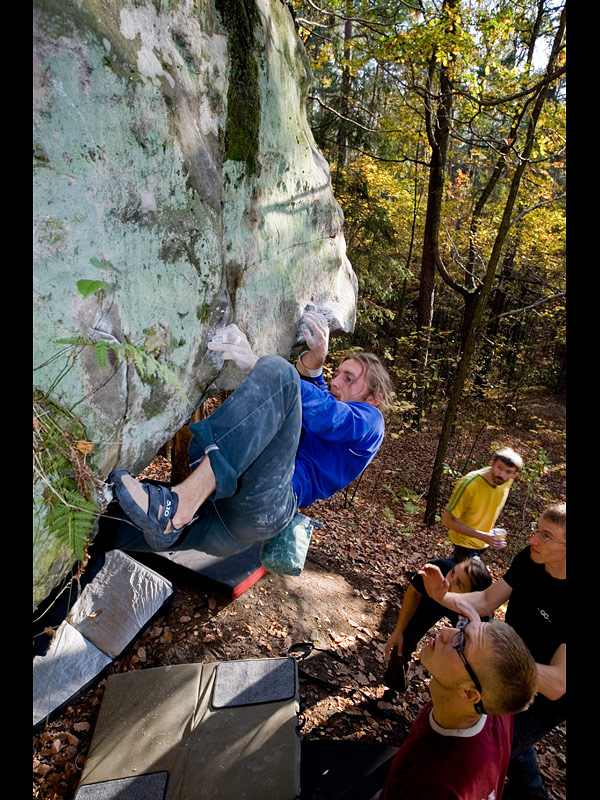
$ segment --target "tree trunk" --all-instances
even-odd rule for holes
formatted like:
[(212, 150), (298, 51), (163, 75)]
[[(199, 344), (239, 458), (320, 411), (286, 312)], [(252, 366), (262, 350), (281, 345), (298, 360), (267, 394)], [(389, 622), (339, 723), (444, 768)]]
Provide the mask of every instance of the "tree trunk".
[[(425, 390), (435, 292), (436, 254), (439, 232), (442, 202), (452, 115), (452, 85), (449, 66), (440, 66), (439, 101), (436, 113), (432, 116), (429, 106), (429, 100), (426, 101), (426, 114), (428, 135), (431, 151), (426, 214), (421, 265), (417, 319), (417, 329), (418, 335), (415, 361), (417, 374), (415, 396), (416, 412), (418, 421), (426, 404)], [(434, 55), (431, 62), (428, 87), (431, 86), (436, 64)], [(444, 8), (454, 8), (457, 0), (445, 0)]]
[[(437, 510), (441, 478), (446, 451), (459, 403), (469, 370), (484, 312), (491, 290), (497, 267), (509, 229), (521, 182), (533, 148), (536, 128), (548, 91), (543, 87), (538, 93), (530, 116), (524, 149), (519, 163), (514, 172), (500, 225), (488, 263), (484, 281), (475, 311), (471, 330), (467, 336), (443, 422), (429, 487), (424, 522), (429, 526), (434, 523)], [(549, 59), (546, 74), (550, 75), (554, 69), (562, 43), (566, 21), (566, 12), (564, 7)]]
[(205, 404), (203, 403), (193, 414), (188, 423), (177, 432), (171, 441), (171, 484), (174, 485), (181, 483), (191, 472), (189, 465), (189, 445), (192, 439), (192, 435), (188, 427), (190, 423), (194, 423), (206, 418)]
[(500, 322), (499, 318), (504, 310), (506, 298), (506, 292), (504, 286), (512, 274), (516, 252), (516, 244), (513, 244), (505, 255), (498, 284), (493, 295), (490, 312), (492, 317), (499, 317), (490, 325), (486, 340), (483, 346), (476, 374), (474, 380), (474, 385), (483, 396), (485, 378), (492, 364), (494, 345), (493, 340), (497, 334)]

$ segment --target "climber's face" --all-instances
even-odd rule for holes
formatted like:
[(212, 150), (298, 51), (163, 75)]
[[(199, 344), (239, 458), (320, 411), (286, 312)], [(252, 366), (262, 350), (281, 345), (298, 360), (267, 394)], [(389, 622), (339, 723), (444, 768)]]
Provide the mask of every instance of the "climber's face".
[(330, 384), (330, 392), (336, 399), (342, 402), (363, 402), (375, 406), (376, 404), (375, 399), (368, 386), (364, 376), (364, 365), (355, 359), (349, 358), (342, 362), (336, 372)]

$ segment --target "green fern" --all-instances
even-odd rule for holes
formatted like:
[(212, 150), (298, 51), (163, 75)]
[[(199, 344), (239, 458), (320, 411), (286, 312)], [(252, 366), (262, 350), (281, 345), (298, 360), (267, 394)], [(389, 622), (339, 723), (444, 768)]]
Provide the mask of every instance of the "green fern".
[(94, 501), (98, 495), (99, 482), (94, 477), (92, 471), (85, 461), (85, 455), (77, 447), (77, 443), (85, 439), (85, 428), (75, 416), (57, 402), (47, 397), (41, 390), (34, 388), (33, 403), (34, 486), (39, 485), (38, 495), (42, 497), (47, 510), (47, 525), (52, 537), (65, 545), (72, 556), (79, 561), (84, 561), (86, 548), (96, 518), (101, 510)]
[(86, 500), (76, 491), (65, 490), (62, 495), (62, 502), (51, 503), (49, 517), (49, 530), (56, 539), (65, 544), (78, 561), (83, 561), (85, 554), (85, 548), (88, 542), (98, 512), (98, 508)]
[(133, 363), (140, 376), (148, 379), (160, 375), (164, 381), (173, 387), (184, 401), (193, 406), (189, 398), (185, 395), (177, 377), (171, 370), (142, 348), (137, 347), (130, 343), (121, 343), (102, 340), (93, 342), (76, 337), (57, 340), (59, 344), (64, 344), (80, 346), (90, 346), (95, 348), (97, 362), (102, 370), (106, 367), (109, 349), (114, 352), (119, 362), (125, 360), (129, 363)]

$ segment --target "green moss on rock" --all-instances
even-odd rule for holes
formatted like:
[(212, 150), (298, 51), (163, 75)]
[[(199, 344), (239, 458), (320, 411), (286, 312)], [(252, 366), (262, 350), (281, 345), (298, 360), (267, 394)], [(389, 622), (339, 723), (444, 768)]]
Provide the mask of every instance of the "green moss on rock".
[(245, 163), (248, 174), (254, 174), (257, 166), (256, 158), (258, 153), (260, 118), (260, 94), (258, 80), (258, 53), (255, 30), (260, 23), (258, 12), (254, 0), (217, 0), (216, 7), (227, 31), (230, 68), (224, 160), (233, 160)]

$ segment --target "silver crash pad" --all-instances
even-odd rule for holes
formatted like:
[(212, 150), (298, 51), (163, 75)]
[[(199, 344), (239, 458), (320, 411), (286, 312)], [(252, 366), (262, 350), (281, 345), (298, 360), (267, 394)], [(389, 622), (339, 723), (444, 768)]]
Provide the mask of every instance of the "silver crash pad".
[(46, 654), (33, 658), (33, 725), (37, 725), (62, 706), (82, 693), (90, 684), (137, 636), (146, 623), (155, 615), (173, 592), (172, 584), (162, 576), (117, 549), (107, 553), (103, 567), (84, 589), (65, 620), (61, 623)]

